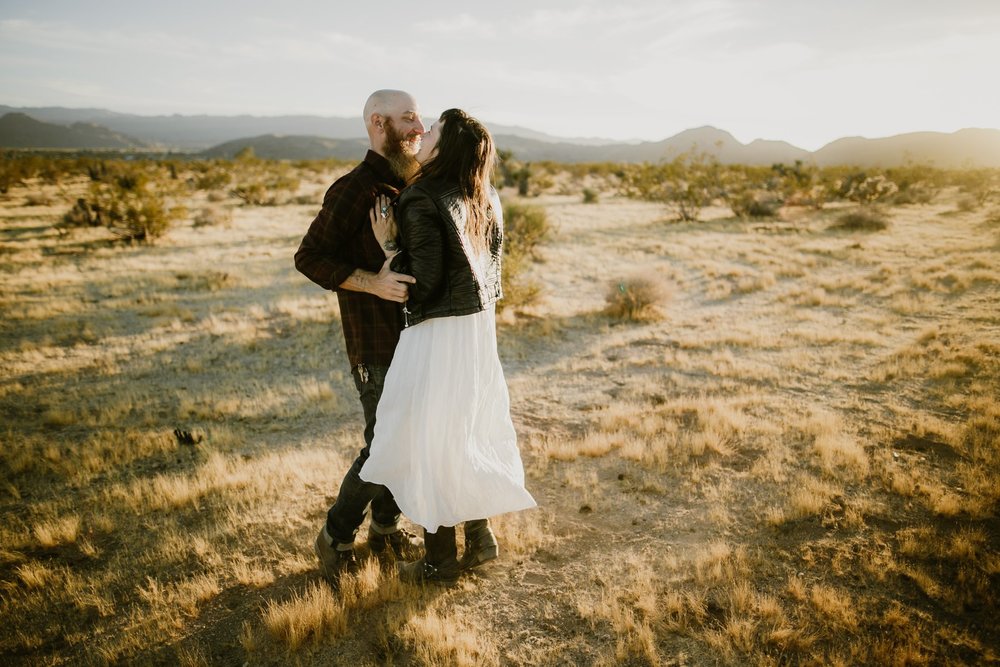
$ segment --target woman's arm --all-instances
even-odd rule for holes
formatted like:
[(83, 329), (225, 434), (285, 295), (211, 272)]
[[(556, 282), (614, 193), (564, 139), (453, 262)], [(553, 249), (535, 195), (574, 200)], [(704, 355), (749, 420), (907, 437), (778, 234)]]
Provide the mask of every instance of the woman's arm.
[(408, 272), (417, 282), (409, 287), (409, 299), (418, 302), (426, 301), (441, 289), (443, 283), (444, 243), (444, 223), (436, 205), (428, 194), (416, 188), (411, 188), (400, 197), (398, 208), (399, 245), (406, 255)]
[(395, 209), (388, 196), (381, 195), (376, 198), (375, 204), (369, 213), (369, 217), (375, 237), (383, 251), (386, 259), (390, 259), (398, 253), (398, 231), (395, 219)]

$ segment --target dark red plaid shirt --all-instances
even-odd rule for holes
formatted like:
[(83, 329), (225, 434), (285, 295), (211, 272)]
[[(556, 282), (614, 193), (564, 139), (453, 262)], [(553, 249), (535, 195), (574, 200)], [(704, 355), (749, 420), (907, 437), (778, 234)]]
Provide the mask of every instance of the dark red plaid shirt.
[(337, 292), (348, 357), (352, 367), (362, 363), (387, 367), (392, 359), (403, 323), (401, 305), (369, 294), (340, 288), (340, 284), (358, 268), (377, 273), (385, 261), (385, 256), (371, 228), (369, 213), (378, 195), (386, 194), (395, 197), (404, 184), (392, 171), (386, 159), (370, 149), (361, 163), (350, 172), (335, 181), (326, 193), (321, 210), (311, 224), (295, 255), (295, 267), (320, 287)]

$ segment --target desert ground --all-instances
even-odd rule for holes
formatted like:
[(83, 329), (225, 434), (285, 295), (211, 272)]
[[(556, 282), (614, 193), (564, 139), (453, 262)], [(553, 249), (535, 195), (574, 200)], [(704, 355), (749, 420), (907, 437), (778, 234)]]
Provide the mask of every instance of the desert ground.
[(527, 197), (506, 187), (504, 199), (544, 210), (550, 230), (518, 271), (538, 294), (498, 310), (498, 338), (534, 510), (495, 518), (502, 557), (451, 588), (405, 586), (373, 557), (335, 590), (319, 577), (311, 546), (344, 472), (361, 445), (361, 408), (348, 370), (336, 298), (294, 271), (292, 256), (338, 167), (300, 174), (295, 197), (276, 205), (194, 189), (182, 197), (186, 212), (156, 243), (121, 242), (102, 227), (62, 227), (62, 217), (88, 186), (85, 177), (54, 184), (31, 178), (0, 195), (0, 472), (0, 660), (3, 664), (356, 665), (983, 665), (1000, 663), (1000, 504), (1000, 200), (964, 206), (958, 187), (943, 187), (928, 203), (888, 205), (885, 229), (837, 227), (848, 202), (782, 207), (774, 217), (739, 219), (716, 201), (696, 221), (680, 222), (666, 203), (626, 198), (607, 186), (558, 176)]

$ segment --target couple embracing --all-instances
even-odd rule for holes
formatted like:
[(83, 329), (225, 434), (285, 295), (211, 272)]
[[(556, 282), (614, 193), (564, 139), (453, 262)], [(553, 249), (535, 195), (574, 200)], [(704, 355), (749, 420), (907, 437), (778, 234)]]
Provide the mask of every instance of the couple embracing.
[[(488, 518), (536, 506), (525, 487), (523, 468), (510, 415), (508, 391), (497, 352), (494, 306), (501, 297), (502, 208), (490, 179), (497, 157), (490, 132), (478, 121), (459, 109), (446, 110), (428, 130), (424, 126), (415, 100), (404, 91), (380, 90), (368, 97), (363, 114), (371, 146), (362, 162), (332, 185), (294, 257), (296, 268), (318, 285), (337, 293), (348, 357), (365, 416), (364, 446), (341, 482), (339, 493), (314, 544), (322, 572), (332, 581), (356, 567), (355, 538), (370, 505), (369, 546), (373, 553), (404, 557), (424, 547), (423, 558), (398, 564), (400, 578), (409, 582), (456, 583), (462, 571), (497, 558), (499, 548)], [(402, 513), (424, 529), (423, 541), (399, 526)], [(459, 560), (456, 525), (464, 524), (465, 548)]]

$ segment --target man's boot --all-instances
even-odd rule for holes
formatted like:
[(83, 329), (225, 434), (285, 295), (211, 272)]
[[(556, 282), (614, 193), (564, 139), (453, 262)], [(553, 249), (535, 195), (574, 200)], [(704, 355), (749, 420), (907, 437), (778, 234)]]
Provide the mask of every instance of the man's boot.
[(389, 526), (383, 526), (372, 520), (369, 527), (368, 536), (368, 541), (371, 552), (379, 557), (402, 560), (418, 557), (423, 546), (423, 540), (412, 533), (395, 525)]
[(459, 576), (459, 564), (457, 558), (456, 534), (454, 527), (441, 527), (434, 533), (424, 532), (425, 557), (413, 562), (398, 564), (399, 579), (412, 584), (430, 582), (448, 585), (457, 583)]
[(460, 569), (464, 570), (479, 566), (498, 557), (498, 544), (495, 536), (489, 525), (488, 519), (483, 519), (464, 522), (465, 542), (465, 549), (460, 564)]
[(314, 548), (320, 564), (320, 570), (323, 575), (334, 587), (339, 583), (339, 579), (342, 574), (357, 571), (358, 565), (352, 543), (339, 544), (335, 542), (324, 525), (317, 537)]

